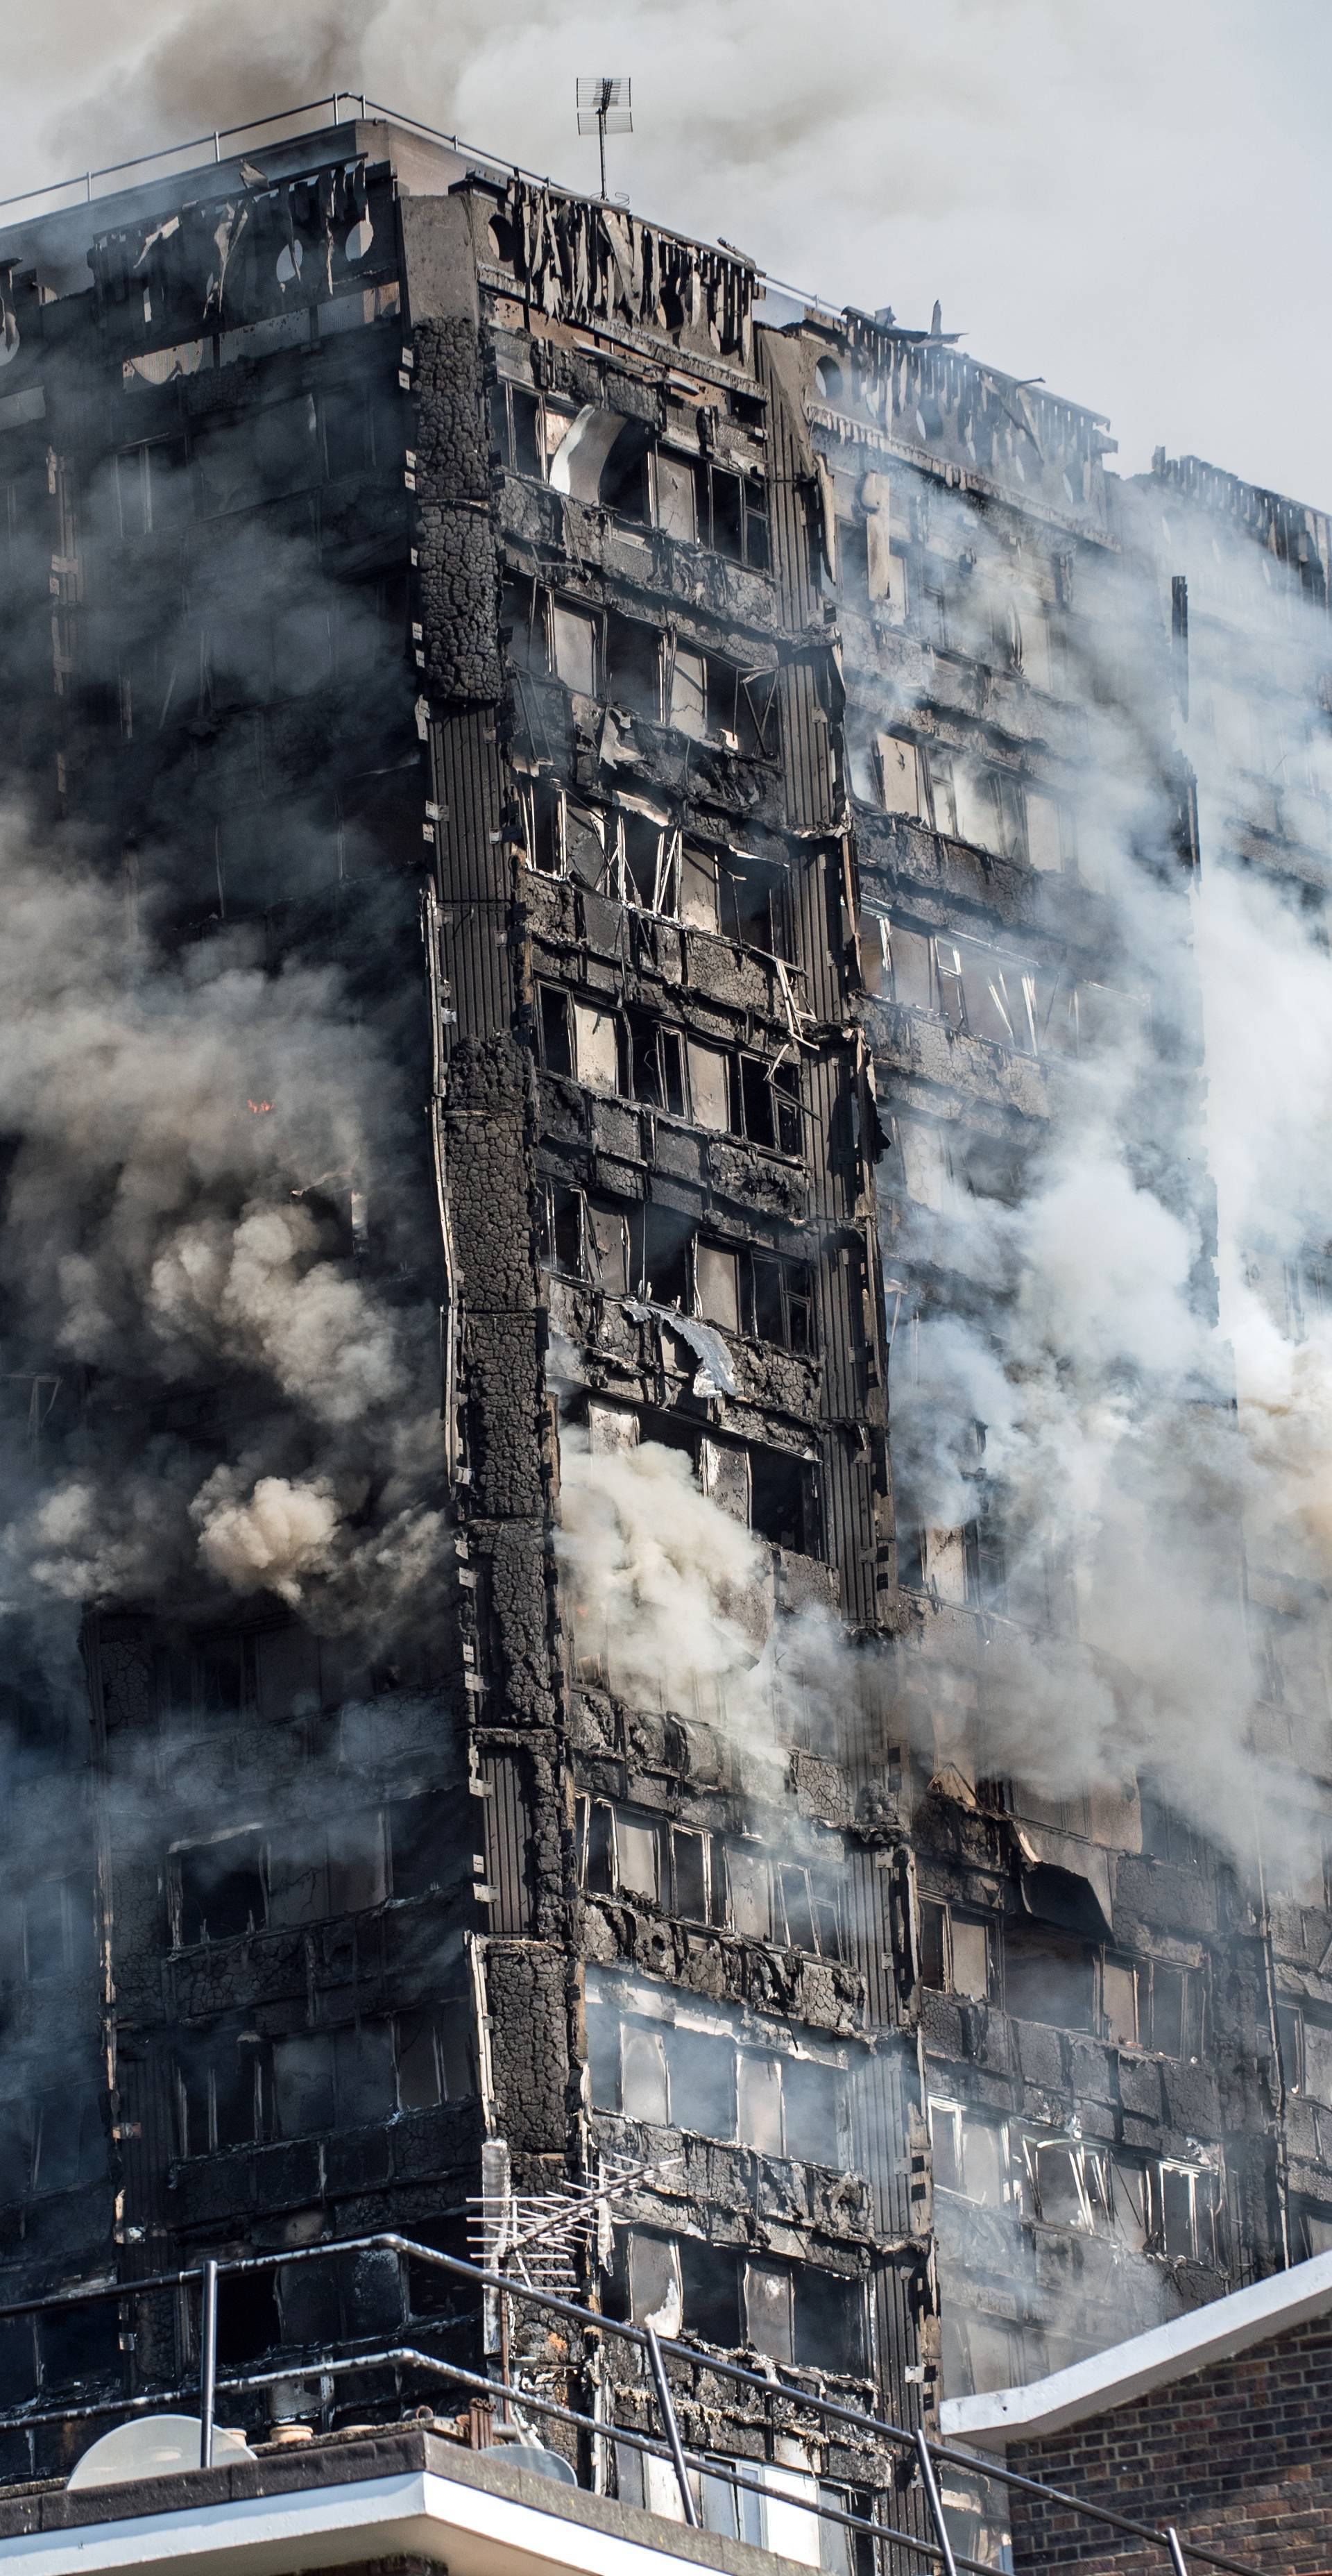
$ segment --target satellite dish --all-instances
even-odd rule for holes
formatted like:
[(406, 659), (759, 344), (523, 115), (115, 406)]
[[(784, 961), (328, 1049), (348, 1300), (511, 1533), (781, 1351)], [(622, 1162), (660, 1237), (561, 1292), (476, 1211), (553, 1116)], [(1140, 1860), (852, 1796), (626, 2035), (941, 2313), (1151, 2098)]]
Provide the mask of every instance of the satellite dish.
[[(198, 2418), (166, 2413), (136, 2418), (102, 2435), (81, 2457), (66, 2484), (71, 2491), (145, 2480), (200, 2466), (201, 2426)], [(213, 2438), (214, 2465), (255, 2457), (240, 2432), (215, 2426)]]

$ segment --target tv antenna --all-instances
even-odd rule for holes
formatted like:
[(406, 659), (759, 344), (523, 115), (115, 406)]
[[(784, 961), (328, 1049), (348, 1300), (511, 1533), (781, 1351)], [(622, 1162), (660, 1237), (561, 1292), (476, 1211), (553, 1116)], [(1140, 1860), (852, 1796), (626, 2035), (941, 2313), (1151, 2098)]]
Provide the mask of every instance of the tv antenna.
[(579, 76), (576, 85), (579, 134), (597, 133), (599, 145), (601, 199), (606, 199), (606, 135), (632, 132), (631, 80), (627, 77)]

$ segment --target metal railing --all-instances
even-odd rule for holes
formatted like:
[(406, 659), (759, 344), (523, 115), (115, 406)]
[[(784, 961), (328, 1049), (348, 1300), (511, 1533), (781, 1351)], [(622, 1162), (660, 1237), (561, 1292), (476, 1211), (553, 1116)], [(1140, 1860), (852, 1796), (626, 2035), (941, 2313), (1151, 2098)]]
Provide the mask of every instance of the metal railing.
[[(131, 2280), (0, 2304), (0, 2324), (108, 2303), (120, 2305), (200, 2284), (198, 2376), (117, 2398), (0, 2411), (0, 2429), (88, 2423), (107, 2415), (133, 2419), (198, 2390), (201, 2468), (212, 2467), (217, 2398), (391, 2368), (437, 2378), (496, 2409), (510, 2434), (513, 2416), (539, 2416), (588, 2438), (663, 2463), (673, 2474), (685, 2524), (699, 2527), (694, 2481), (704, 2479), (863, 2536), (878, 2551), (901, 2546), (941, 2568), (944, 2576), (995, 2576), (994, 2565), (969, 2558), (954, 2548), (938, 2478), (940, 2467), (1038, 2500), (1161, 2552), (1172, 2576), (1188, 2576), (1188, 2564), (1224, 2571), (1224, 2576), (1262, 2576), (1257, 2564), (1181, 2542), (1174, 2526), (1152, 2526), (1002, 2466), (988, 2455), (968, 2452), (810, 2389), (772, 2364), (762, 2373), (696, 2346), (617, 2319), (391, 2231), (201, 2264)], [(662, 2430), (657, 2438), (565, 2405), (520, 2383), (521, 2359), (499, 2380), (407, 2343), (386, 2343), (348, 2352), (301, 2346), (280, 2366), (217, 2375), (219, 2291), (228, 2279), (377, 2251), (435, 2269), (477, 2292), (494, 2294), (640, 2352)], [(934, 2540), (831, 2504), (812, 2477), (810, 2494), (745, 2473), (745, 2465), (685, 2447), (666, 2366), (668, 2358), (772, 2402), (780, 2400), (816, 2418), (822, 2432), (840, 2427), (913, 2459)], [(575, 2376), (580, 2364), (569, 2356), (564, 2369)], [(800, 2474), (778, 2462), (781, 2479)]]
[[(297, 120), (329, 111), (335, 125), (343, 108), (356, 111), (363, 122), (378, 118), (447, 148), (480, 168), (510, 175), (540, 187), (555, 187), (572, 196), (591, 194), (475, 146), (420, 119), (368, 97), (364, 91), (339, 90), (320, 98), (191, 138), (0, 199), (0, 218), (11, 208), (34, 204), (37, 199), (83, 192), (73, 202), (93, 203), (94, 182), (117, 178), (130, 185), (129, 172), (149, 172), (186, 154), (211, 150), (215, 165), (222, 162), (221, 144), (259, 136), (274, 127), (294, 127)], [(755, 285), (789, 295), (835, 319), (841, 310), (826, 299), (755, 269)], [(65, 209), (50, 207), (53, 214)]]

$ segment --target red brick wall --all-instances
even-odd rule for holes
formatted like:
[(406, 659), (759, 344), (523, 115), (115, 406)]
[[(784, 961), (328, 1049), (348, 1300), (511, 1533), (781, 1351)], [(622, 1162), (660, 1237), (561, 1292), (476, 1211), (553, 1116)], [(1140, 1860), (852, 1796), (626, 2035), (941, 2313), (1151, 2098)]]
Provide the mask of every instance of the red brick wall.
[[(1230, 2362), (1218, 2363), (1062, 2433), (1008, 2452), (1008, 2466), (1158, 2528), (1173, 2522), (1182, 2538), (1251, 2564), (1265, 2576), (1304, 2576), (1332, 2568), (1332, 2318), (1291, 2329)], [(1012, 2498), (1015, 2566), (1021, 2572), (1090, 2560), (1134, 2576), (1169, 2576), (1167, 2556), (1033, 2499)]]

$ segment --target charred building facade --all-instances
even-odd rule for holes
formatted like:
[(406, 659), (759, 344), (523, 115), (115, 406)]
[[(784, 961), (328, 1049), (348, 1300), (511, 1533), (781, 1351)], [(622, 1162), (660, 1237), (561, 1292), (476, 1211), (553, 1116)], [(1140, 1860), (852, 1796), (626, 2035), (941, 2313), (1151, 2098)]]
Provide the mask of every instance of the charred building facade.
[[(1023, 2378), (1287, 2262), (1331, 2185), (1305, 2079), (1281, 2074), (1279, 2011), (1318, 2017), (1332, 1916), (1262, 1900), (1159, 1780), (1040, 1759), (1087, 1682), (1074, 1557), (997, 1464), (993, 1419), (936, 1369), (940, 1325), (982, 1335), (1049, 1135), (1127, 1048), (1150, 1092), (1143, 1170), (1201, 1247), (1185, 1295), (1208, 1316), (1210, 1200), (1195, 1157), (1203, 1039), (1187, 965), (1200, 810), (1184, 732), (1189, 590), (1169, 523), (1189, 468), (1116, 484), (1104, 422), (892, 319), (793, 305), (744, 259), (367, 122), (282, 142), (260, 173), (223, 164), (0, 235), (9, 779), (28, 831), (79, 855), (120, 929), (114, 976), (189, 994), (216, 1035), (196, 1150), (161, 1149), (193, 1248), (150, 1265), (151, 1319), (69, 1320), (70, 1280), (124, 1213), (114, 1139), (95, 1204), (52, 1208), (17, 1133), (9, 1188), (22, 1244), (50, 1236), (59, 1348), (26, 1310), (6, 1365), (32, 1545), (12, 1656), (3, 2295), (123, 2278), (119, 2328), (6, 2326), (0, 2462), (18, 2476), (68, 2459), (61, 2399), (168, 2385), (191, 2365), (190, 2321), (172, 2295), (133, 2287), (203, 2253), (330, 2245), (222, 2317), (222, 2367), (284, 2370), (276, 2410), (363, 2418), (432, 2396), (401, 2373), (321, 2380), (320, 2361), (411, 2335), (466, 2359), (496, 2335), (388, 2256), (337, 2259), (337, 2242), (388, 2228), (462, 2252), (482, 2193), (489, 2251), (566, 2185), (605, 2185), (600, 2234), (569, 2258), (584, 2292), (697, 2347), (677, 2394), (691, 2439), (864, 2498), (893, 2485), (871, 2441), (802, 2450), (795, 2416), (728, 2397), (706, 2356), (740, 2350), (914, 2423), (949, 2395)], [(347, 1434), (331, 1367), (266, 1356), (311, 1284), (390, 1318), (403, 1368)], [(145, 1514), (174, 1497), (196, 1552), (122, 1572), (77, 1519), (102, 1456)], [(348, 1060), (371, 1069), (360, 1143), (301, 1158)], [(223, 1272), (229, 1369), (160, 1357)], [(1283, 504), (1306, 544), (1266, 552), (1320, 614), (1327, 530)], [(644, 2388), (600, 2379), (604, 2421), (641, 2421)], [(264, 1358), (234, 1320), (267, 1262)], [(320, 1032), (293, 1071), (285, 993)], [(1193, 476), (1189, 510), (1258, 513)], [(279, 1002), (233, 1006), (222, 957)], [(556, 2388), (575, 2363), (541, 2345), (523, 2364)], [(1189, 1418), (1226, 1417), (1228, 1389), (1196, 1383)], [(1113, 880), (1125, 847), (1145, 891), (1136, 915)], [(1326, 1769), (1318, 1716), (1291, 1763)]]

